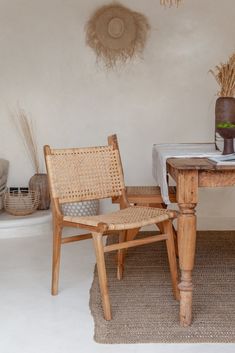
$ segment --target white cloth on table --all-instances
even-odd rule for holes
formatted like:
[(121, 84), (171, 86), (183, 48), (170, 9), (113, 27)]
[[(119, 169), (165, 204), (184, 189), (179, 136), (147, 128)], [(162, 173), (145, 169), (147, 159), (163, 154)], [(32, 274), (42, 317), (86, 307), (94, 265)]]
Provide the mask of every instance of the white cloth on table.
[(170, 204), (171, 203), (169, 199), (167, 178), (166, 161), (169, 158), (173, 158), (208, 157), (217, 155), (217, 156), (222, 154), (216, 148), (215, 143), (186, 143), (182, 144), (153, 144), (152, 156), (153, 176), (156, 181), (158, 186), (160, 186), (161, 192), (163, 199), (166, 204)]

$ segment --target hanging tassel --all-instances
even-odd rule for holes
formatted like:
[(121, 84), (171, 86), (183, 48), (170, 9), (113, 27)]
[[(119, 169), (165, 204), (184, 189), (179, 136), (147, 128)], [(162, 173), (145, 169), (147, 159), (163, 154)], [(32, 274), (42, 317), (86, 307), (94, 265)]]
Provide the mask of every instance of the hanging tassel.
[(178, 7), (180, 3), (182, 0), (160, 0), (160, 4), (164, 6), (168, 6), (170, 7), (174, 5), (174, 4)]

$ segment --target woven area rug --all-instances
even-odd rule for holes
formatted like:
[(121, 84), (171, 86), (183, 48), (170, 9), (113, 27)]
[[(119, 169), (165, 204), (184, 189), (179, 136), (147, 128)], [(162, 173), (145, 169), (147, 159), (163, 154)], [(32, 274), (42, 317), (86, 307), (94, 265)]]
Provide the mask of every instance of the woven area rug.
[[(106, 263), (108, 275), (113, 319), (108, 322), (103, 319), (97, 273), (95, 268), (93, 283), (90, 292), (90, 306), (95, 325), (94, 338), (96, 342), (108, 344), (135, 343), (200, 343), (204, 342), (221, 343), (235, 343), (235, 232), (211, 232), (198, 232), (197, 243), (196, 261), (194, 273), (193, 318), (193, 325), (188, 328), (180, 328), (179, 323), (179, 303), (173, 299), (171, 287), (165, 246), (165, 242), (161, 242), (129, 249), (126, 260), (124, 277), (122, 281), (116, 280), (116, 266), (114, 253), (106, 253)], [(114, 236), (111, 242), (115, 242)]]

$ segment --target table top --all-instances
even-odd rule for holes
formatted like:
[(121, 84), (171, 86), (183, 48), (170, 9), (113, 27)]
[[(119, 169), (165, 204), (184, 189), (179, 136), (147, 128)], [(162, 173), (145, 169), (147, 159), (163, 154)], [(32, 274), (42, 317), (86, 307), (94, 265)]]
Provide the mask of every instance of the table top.
[(190, 158), (182, 158), (176, 157), (178, 158), (168, 158), (167, 161), (168, 166), (178, 170), (210, 170), (214, 171), (219, 170), (231, 170), (235, 171), (235, 164), (231, 165), (219, 165), (212, 161), (207, 158), (194, 158), (196, 157)]

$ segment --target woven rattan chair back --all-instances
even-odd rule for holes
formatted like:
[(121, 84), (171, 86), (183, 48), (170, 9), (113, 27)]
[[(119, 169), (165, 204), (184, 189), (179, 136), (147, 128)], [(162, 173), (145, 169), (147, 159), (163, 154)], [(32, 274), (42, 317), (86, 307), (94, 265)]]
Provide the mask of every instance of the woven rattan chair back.
[(58, 199), (59, 203), (75, 202), (89, 200), (108, 198), (121, 195), (124, 188), (124, 181), (121, 162), (118, 147), (111, 144), (106, 146), (85, 148), (61, 149), (50, 149), (49, 146), (45, 146), (46, 163), (50, 182), (50, 186), (52, 197)]
[[(58, 295), (59, 270), (62, 244), (89, 239), (93, 239), (96, 256), (103, 310), (105, 319), (112, 320), (104, 253), (117, 250), (117, 276), (120, 280), (123, 275), (126, 250), (131, 247), (159, 241), (166, 241), (173, 291), (175, 298), (179, 298), (177, 274), (177, 269), (171, 220), (175, 217), (175, 211), (145, 207), (132, 207), (127, 200), (122, 167), (116, 134), (108, 137), (108, 145), (99, 147), (67, 149), (52, 149), (48, 146), (44, 147), (45, 157), (52, 200), (53, 228), (53, 250), (52, 273), (52, 283), (51, 294)], [(106, 198), (118, 198), (121, 210), (97, 216), (66, 216), (62, 212), (59, 204)], [(158, 234), (140, 239), (134, 239), (142, 226), (156, 224), (162, 224), (163, 234)], [(63, 236), (63, 227), (79, 228), (92, 233)], [(104, 246), (103, 241), (103, 234), (108, 236), (118, 232), (119, 239), (118, 243)]]

